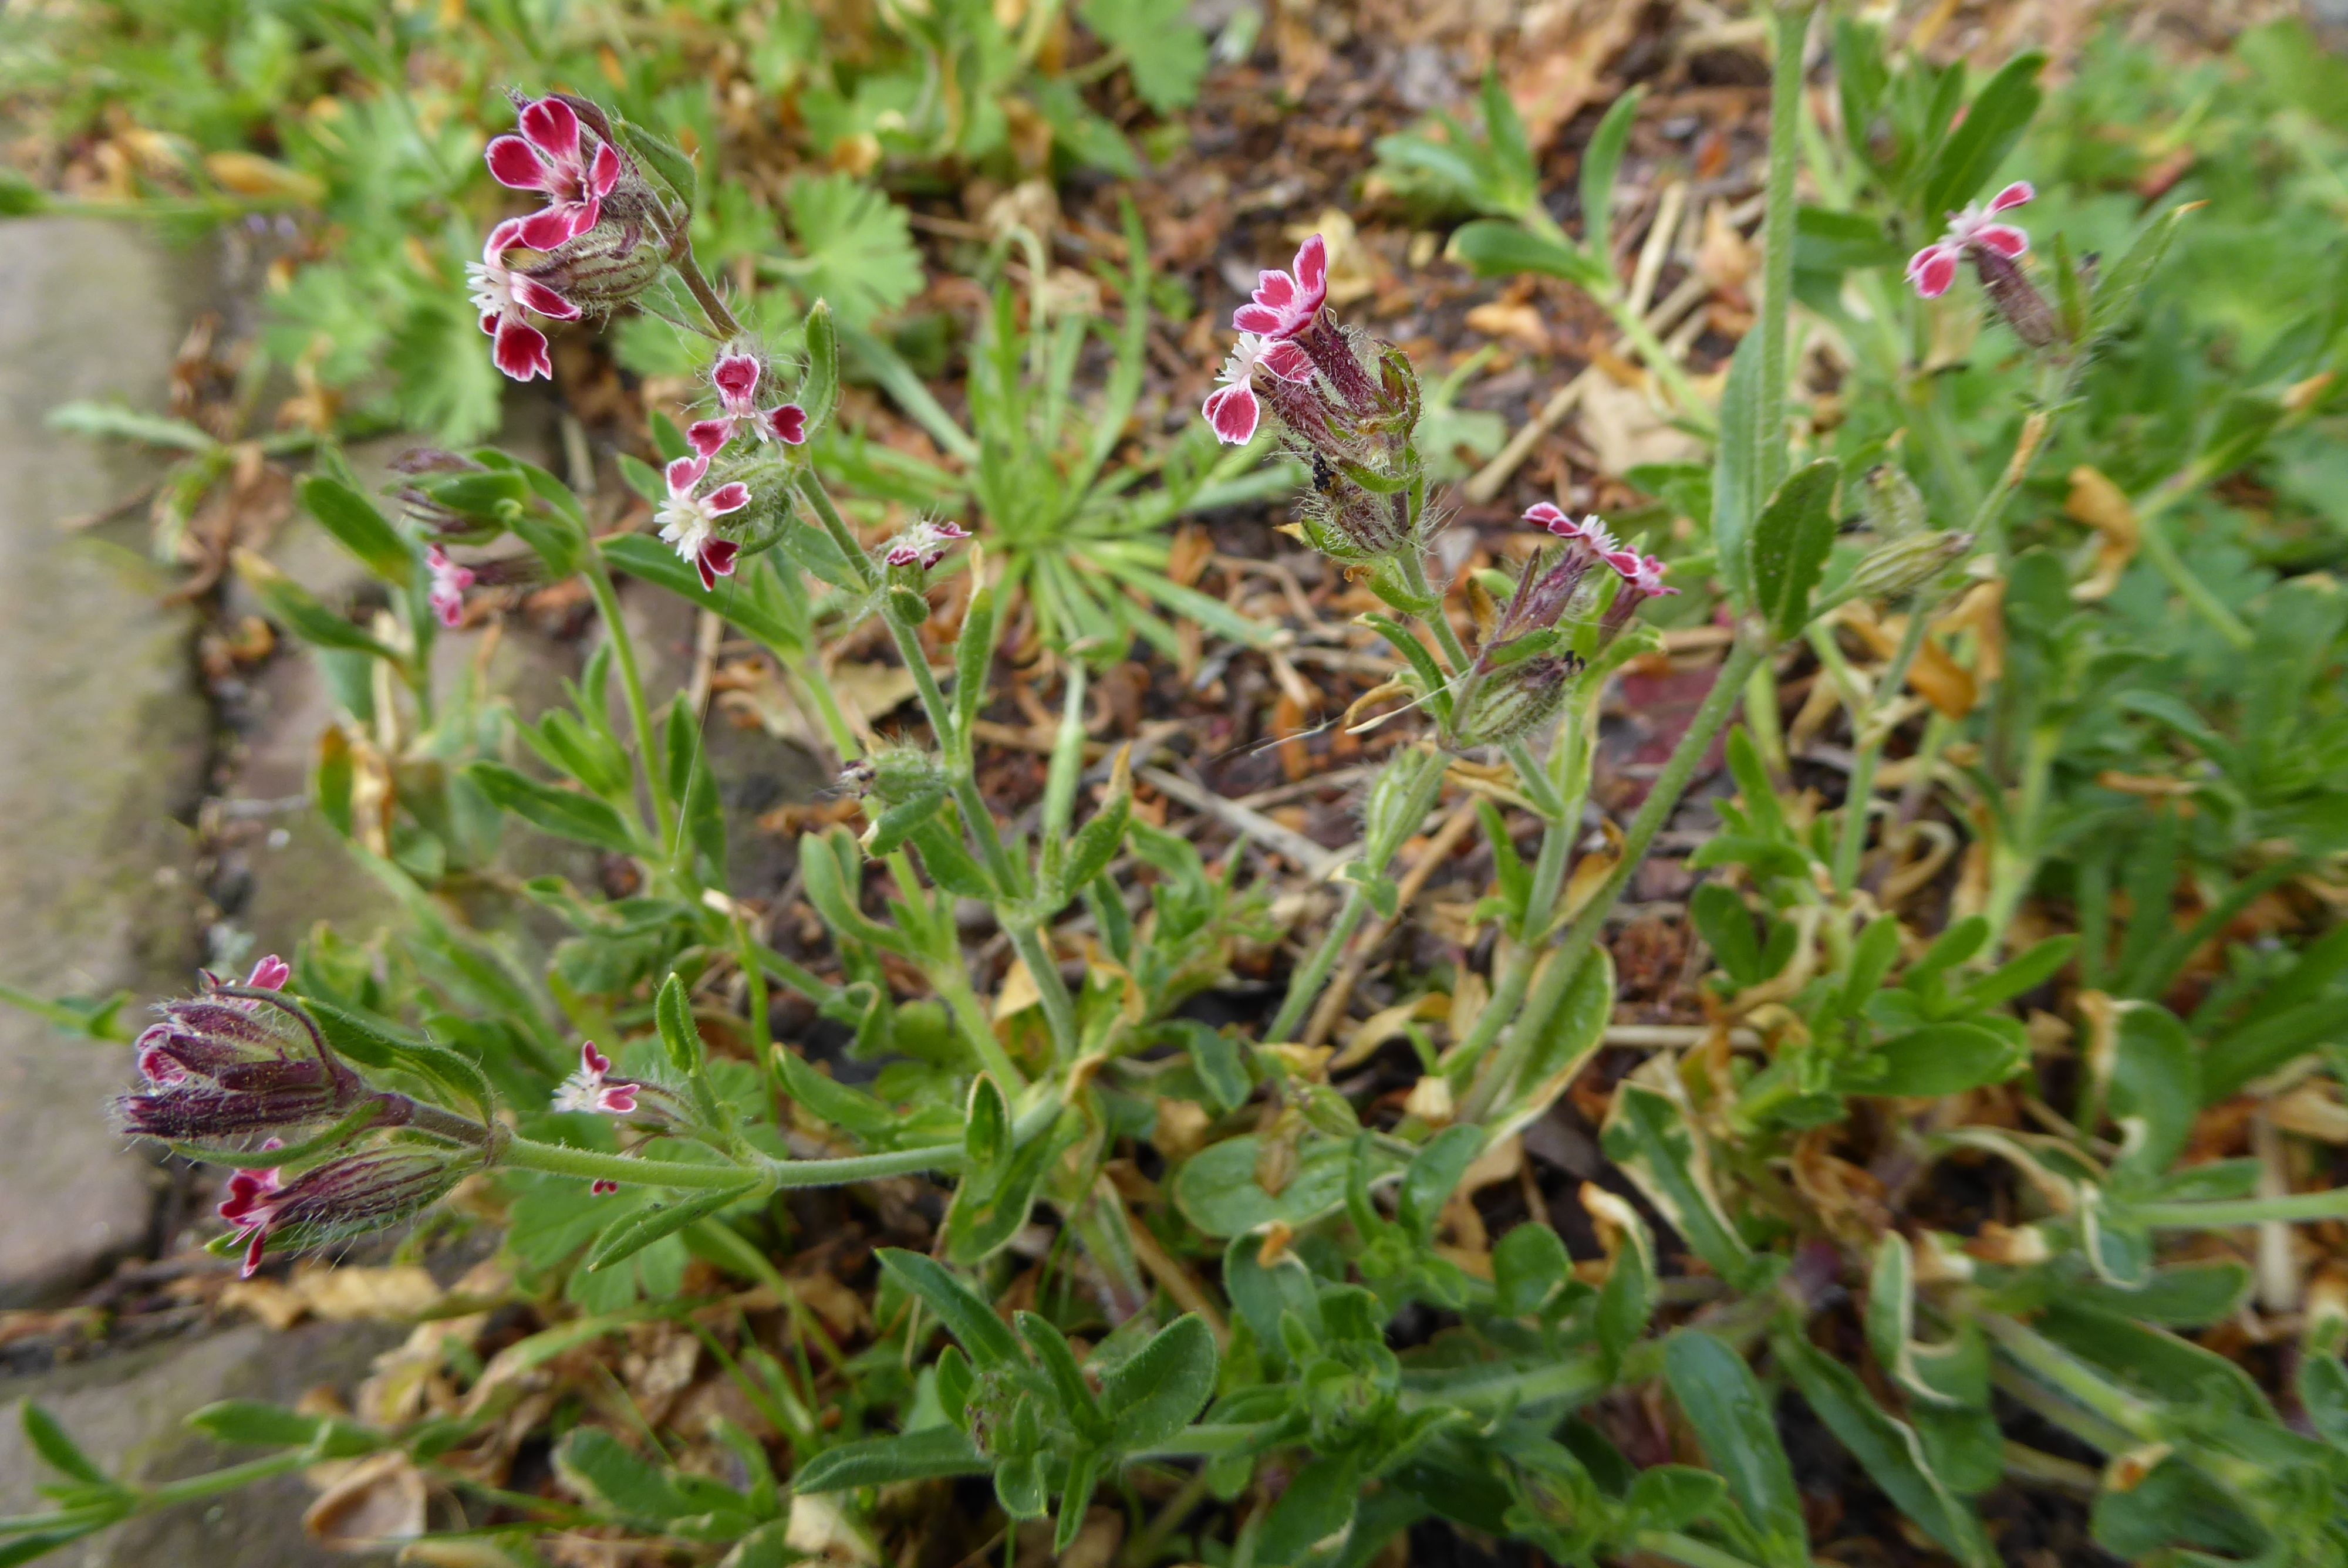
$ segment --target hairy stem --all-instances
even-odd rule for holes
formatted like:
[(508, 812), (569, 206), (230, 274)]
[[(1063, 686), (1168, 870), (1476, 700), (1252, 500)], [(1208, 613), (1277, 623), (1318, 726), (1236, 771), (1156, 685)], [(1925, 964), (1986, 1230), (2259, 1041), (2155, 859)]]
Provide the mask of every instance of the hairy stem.
[(1795, 252), (1796, 178), (1799, 159), (1797, 127), (1803, 109), (1803, 52), (1813, 5), (1805, 1), (1778, 6), (1771, 21), (1774, 45), (1764, 239), (1764, 300), (1757, 328), (1762, 334), (1760, 378), (1758, 494), (1766, 497), (1774, 491), (1787, 472), (1786, 434), (1788, 343)]
[(638, 760), (652, 806), (656, 839), (665, 853), (676, 824), (659, 759), (664, 755), (652, 723), (633, 640), (624, 624), (613, 583), (600, 550), (592, 545), (585, 553), (585, 577), (613, 646), (638, 749)]
[(1627, 832), (1616, 866), (1552, 952), (1527, 1003), (1487, 1071), (1477, 1081), (1461, 1111), (1461, 1120), (1481, 1121), (1518, 1073), (1550, 1017), (1561, 1003), (1570, 984), (1656, 835), (1673, 814), (1713, 741), (1735, 712), (1750, 672), (1767, 653), (1766, 637), (1754, 629), (1743, 630), (1689, 726), (1654, 781)]

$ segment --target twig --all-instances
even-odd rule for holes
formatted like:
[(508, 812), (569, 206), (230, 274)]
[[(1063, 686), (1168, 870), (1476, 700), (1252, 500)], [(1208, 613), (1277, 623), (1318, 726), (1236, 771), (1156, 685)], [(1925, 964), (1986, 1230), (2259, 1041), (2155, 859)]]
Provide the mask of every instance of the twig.
[[(1463, 486), (1463, 494), (1474, 504), (1488, 503), (1535, 448), (1577, 406), (1601, 372), (1593, 363), (1559, 390), (1525, 426), (1519, 429), (1502, 450)], [(1699, 275), (1690, 275), (1644, 318), (1653, 331), (1670, 332), (1709, 293), (1711, 285)], [(1627, 347), (1627, 338), (1615, 342), (1611, 350), (1620, 356)]]
[(1158, 790), (1182, 804), (1218, 818), (1230, 827), (1298, 864), (1316, 881), (1327, 879), (1338, 866), (1357, 856), (1358, 846), (1333, 853), (1307, 837), (1255, 811), (1160, 768), (1147, 767), (1137, 770), (1139, 776)]

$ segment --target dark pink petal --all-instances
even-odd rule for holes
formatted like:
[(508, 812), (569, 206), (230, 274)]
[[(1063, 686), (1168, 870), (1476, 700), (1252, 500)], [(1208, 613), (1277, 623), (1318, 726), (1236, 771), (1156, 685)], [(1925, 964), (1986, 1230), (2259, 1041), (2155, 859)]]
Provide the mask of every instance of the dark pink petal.
[(464, 605), (461, 593), (454, 590), (436, 590), (427, 597), (440, 624), (446, 629), (454, 630), (461, 626), (464, 613)]
[(1253, 302), (1278, 311), (1285, 311), (1296, 302), (1299, 292), (1297, 280), (1285, 271), (1268, 270), (1260, 272), (1258, 284), (1251, 296)]
[(599, 1178), (591, 1182), (591, 1195), (601, 1196), (615, 1194), (620, 1189), (618, 1182), (608, 1179)]
[(2019, 228), (2008, 225), (1994, 224), (1982, 226), (1972, 234), (1971, 241), (2010, 259), (2019, 257), (2028, 250), (2027, 234)]
[(1299, 302), (1316, 311), (1326, 295), (1327, 249), (1323, 236), (1315, 233), (1303, 241), (1294, 258), (1293, 276), (1303, 298)]
[(240, 1277), (249, 1279), (256, 1273), (262, 1263), (267, 1237), (266, 1226), (256, 1226), (252, 1232), (240, 1272)]
[(608, 195), (617, 183), (621, 170), (620, 158), (608, 143), (599, 148), (591, 172), (588, 189), (595, 198)]
[(1260, 408), (1254, 392), (1245, 384), (1222, 387), (1206, 398), (1203, 413), (1218, 438), (1223, 445), (1243, 446), (1253, 437), (1260, 417)]
[(510, 218), (499, 222), (491, 231), (484, 246), (484, 261), (496, 263), (507, 250), (521, 243), (521, 234), (527, 223), (527, 219)]
[(697, 556), (696, 564), (705, 588), (714, 590), (716, 578), (732, 576), (735, 570), (739, 550), (738, 545), (730, 540), (712, 539), (703, 545)]
[(586, 1073), (599, 1078), (609, 1071), (612, 1065), (610, 1059), (603, 1055), (592, 1041), (583, 1041), (581, 1053), (582, 1068)]
[(520, 133), (531, 146), (556, 163), (576, 163), (580, 150), (580, 126), (574, 111), (559, 98), (547, 97), (526, 106), (519, 114)]
[(539, 376), (551, 378), (551, 365), (545, 337), (541, 332), (516, 319), (499, 319), (494, 333), (493, 360), (499, 369), (513, 379), (526, 382)]
[(705, 499), (704, 504), (708, 516), (722, 516), (739, 509), (747, 504), (751, 497), (747, 485), (737, 481), (726, 485), (712, 492)]
[(602, 1089), (597, 1097), (596, 1107), (601, 1112), (616, 1114), (627, 1114), (635, 1111), (638, 1086), (633, 1084), (615, 1084)]
[(730, 354), (719, 357), (712, 369), (711, 379), (721, 398), (730, 406), (747, 404), (755, 395), (760, 376), (760, 363), (751, 354)]
[(1560, 531), (1561, 526), (1570, 526), (1571, 518), (1553, 503), (1540, 502), (1527, 509), (1522, 515), (1523, 520), (1554, 533)]
[(485, 150), (485, 160), (494, 179), (500, 184), (513, 189), (541, 190), (545, 188), (548, 176), (545, 165), (528, 142), (519, 136), (509, 134), (492, 138)]
[(1282, 380), (1293, 383), (1307, 383), (1313, 378), (1313, 369), (1311, 358), (1302, 347), (1292, 340), (1282, 340), (1272, 343), (1262, 354), (1258, 363)]
[(495, 336), (500, 317), (495, 313), (486, 313), (479, 317), (480, 331), (486, 335)]
[(1920, 295), (1926, 298), (1937, 298), (1944, 294), (1953, 282), (1957, 272), (1958, 253), (1953, 248), (1943, 245), (1933, 245), (1917, 252), (1908, 264), (1907, 276)]
[(574, 209), (556, 204), (522, 220), (519, 235), (519, 243), (530, 249), (543, 251), (551, 251), (569, 241), (576, 231), (573, 225)]
[(769, 430), (773, 436), (787, 445), (796, 446), (805, 443), (807, 416), (804, 409), (797, 404), (786, 404), (769, 412), (765, 417)]
[(689, 495), (706, 472), (708, 465), (707, 456), (690, 457), (680, 456), (666, 465), (665, 478), (670, 495), (674, 497), (682, 497)]
[(290, 978), (291, 968), (278, 955), (271, 954), (264, 957), (256, 963), (246, 983), (249, 987), (274, 990), (282, 989)]
[(969, 533), (957, 523), (950, 520), (941, 520), (932, 525), (937, 535), (950, 540), (966, 539), (970, 537)]
[(1252, 303), (1237, 308), (1232, 318), (1232, 325), (1235, 330), (1261, 334), (1274, 334), (1282, 329), (1286, 319), (1280, 310), (1258, 303)]
[(706, 458), (713, 456), (731, 439), (735, 423), (731, 417), (695, 422), (685, 432), (687, 441), (700, 456)]
[(574, 238), (588, 232), (595, 227), (600, 218), (600, 198), (590, 195), (572, 208), (571, 221), (571, 236)]
[(2026, 203), (2034, 199), (2034, 189), (2029, 181), (2016, 181), (2004, 188), (1988, 204), (1987, 210), (1988, 214), (1995, 214)]
[(552, 320), (568, 321), (579, 319), (581, 310), (548, 286), (532, 279), (518, 276), (511, 281), (516, 302), (528, 310)]

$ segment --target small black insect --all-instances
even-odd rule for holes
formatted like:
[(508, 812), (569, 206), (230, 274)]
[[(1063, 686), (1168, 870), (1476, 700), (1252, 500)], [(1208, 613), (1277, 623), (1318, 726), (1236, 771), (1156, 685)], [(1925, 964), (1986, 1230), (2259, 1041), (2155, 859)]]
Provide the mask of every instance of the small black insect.
[(1312, 482), (1316, 492), (1325, 495), (1333, 488), (1336, 477), (1334, 468), (1322, 453), (1315, 451), (1311, 454), (1313, 470)]

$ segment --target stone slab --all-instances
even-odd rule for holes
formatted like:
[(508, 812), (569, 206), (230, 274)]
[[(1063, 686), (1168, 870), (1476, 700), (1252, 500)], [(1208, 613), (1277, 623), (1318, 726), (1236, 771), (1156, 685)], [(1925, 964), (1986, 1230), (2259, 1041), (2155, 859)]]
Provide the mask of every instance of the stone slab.
[[(0, 223), (0, 979), (42, 996), (130, 989), (144, 996), (185, 984), (191, 961), (187, 835), (177, 821), (199, 791), (210, 723), (190, 659), (191, 612), (159, 602), (167, 583), (137, 555), (144, 521), (131, 521), (119, 543), (59, 527), (134, 494), (155, 471), (149, 456), (52, 433), (43, 423), (48, 409), (70, 398), (118, 397), (145, 409), (160, 406), (185, 313), (190, 259), (163, 252), (129, 225), (43, 218)], [(0, 1190), (40, 1198), (14, 1205), (0, 1231), (0, 1307), (51, 1299), (148, 1239), (154, 1167), (108, 1128), (104, 1104), (126, 1081), (129, 1054), (62, 1038), (41, 1020), (0, 1009)]]

